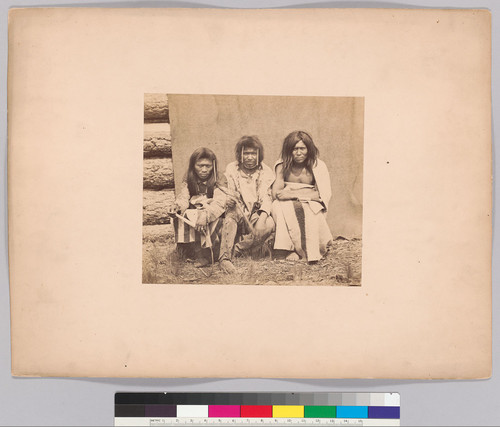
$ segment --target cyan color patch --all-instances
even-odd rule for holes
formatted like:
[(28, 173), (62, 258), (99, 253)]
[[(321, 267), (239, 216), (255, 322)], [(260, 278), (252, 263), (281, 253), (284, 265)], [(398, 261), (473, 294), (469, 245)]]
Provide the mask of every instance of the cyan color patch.
[(337, 406), (337, 418), (368, 418), (368, 406)]

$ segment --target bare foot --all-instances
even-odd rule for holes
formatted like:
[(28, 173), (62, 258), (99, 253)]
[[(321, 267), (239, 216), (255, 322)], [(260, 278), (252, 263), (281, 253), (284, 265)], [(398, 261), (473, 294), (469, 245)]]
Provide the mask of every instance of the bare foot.
[(295, 252), (291, 252), (286, 258), (286, 260), (291, 261), (298, 261), (300, 259), (299, 255)]
[(236, 268), (234, 266), (231, 261), (227, 260), (221, 260), (219, 264), (222, 271), (227, 274), (232, 274), (236, 272)]

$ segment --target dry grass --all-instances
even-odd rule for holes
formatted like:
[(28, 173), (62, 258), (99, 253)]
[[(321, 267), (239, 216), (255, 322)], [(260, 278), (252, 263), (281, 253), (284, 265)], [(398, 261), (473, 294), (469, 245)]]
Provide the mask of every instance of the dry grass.
[(143, 283), (148, 283), (152, 284), (156, 283), (160, 283), (160, 279), (159, 268), (161, 260), (162, 255), (160, 251), (156, 248), (156, 243), (152, 243), (152, 245), (143, 257), (143, 264), (142, 279)]
[(316, 264), (310, 265), (303, 261), (293, 262), (284, 259), (285, 254), (277, 252), (273, 253), (273, 258), (269, 257), (267, 253), (260, 259), (245, 257), (234, 259), (236, 273), (229, 275), (222, 272), (217, 264), (202, 268), (195, 268), (193, 263), (183, 260), (176, 250), (171, 225), (145, 226), (143, 244), (143, 283), (172, 284), (267, 285), (285, 286), (289, 285), (318, 286), (361, 286), (361, 254), (362, 244), (361, 240), (335, 240), (329, 248), (327, 256)]

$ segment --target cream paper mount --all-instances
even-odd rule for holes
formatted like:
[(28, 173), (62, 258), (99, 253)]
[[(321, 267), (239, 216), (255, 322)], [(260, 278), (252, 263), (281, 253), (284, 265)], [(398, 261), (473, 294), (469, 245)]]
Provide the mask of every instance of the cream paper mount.
[[(491, 372), (491, 20), (488, 10), (307, 9), (297, 10), (123, 9), (12, 9), (9, 15), (8, 126), (9, 256), (11, 303), (12, 373), (18, 376), (351, 378), (487, 378)], [(144, 94), (323, 97), (363, 98), (362, 286), (257, 286), (142, 284)]]

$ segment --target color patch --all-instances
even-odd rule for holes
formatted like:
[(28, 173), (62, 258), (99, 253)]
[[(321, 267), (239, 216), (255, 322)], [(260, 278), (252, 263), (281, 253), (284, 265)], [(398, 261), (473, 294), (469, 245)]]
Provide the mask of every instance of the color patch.
[(390, 407), (400, 406), (400, 397), (399, 393), (385, 393), (385, 399), (384, 406), (392, 406)]
[(304, 418), (304, 406), (294, 405), (273, 405), (273, 418)]
[(304, 406), (304, 418), (336, 418), (336, 406)]
[(273, 406), (269, 405), (270, 406), (247, 405), (242, 405), (240, 414), (242, 418), (273, 418)]
[(368, 406), (385, 406), (385, 400), (386, 398), (385, 393), (371, 393), (370, 396), (370, 402)]
[(145, 417), (145, 410), (144, 405), (140, 404), (115, 404), (115, 417)]
[[(356, 393), (356, 400), (354, 404), (354, 406), (370, 406), (371, 402), (370, 393)], [(342, 401), (342, 405), (344, 405), (348, 406), (349, 405), (343, 402)]]
[(372, 406), (368, 408), (368, 418), (383, 419), (400, 419), (400, 407), (378, 406)]
[(233, 418), (240, 417), (240, 405), (210, 405), (208, 409), (208, 417), (219, 417), (221, 418), (226, 417)]
[(180, 418), (186, 417), (201, 418), (208, 418), (208, 405), (177, 405), (177, 417)]
[(177, 417), (177, 409), (176, 405), (164, 405), (161, 404), (157, 405), (145, 405), (145, 417)]
[(368, 418), (368, 407), (366, 406), (337, 406), (337, 417), (340, 418)]

